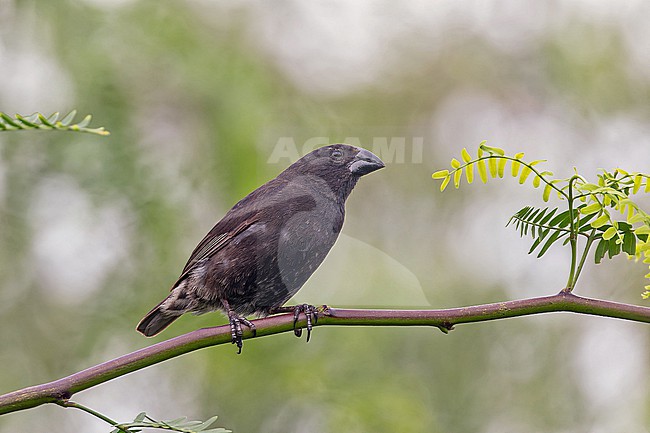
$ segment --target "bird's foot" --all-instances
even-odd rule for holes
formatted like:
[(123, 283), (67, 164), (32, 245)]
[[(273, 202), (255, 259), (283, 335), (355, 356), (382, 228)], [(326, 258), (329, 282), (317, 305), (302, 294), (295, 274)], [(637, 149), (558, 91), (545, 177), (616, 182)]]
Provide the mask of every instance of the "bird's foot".
[(313, 328), (313, 324), (317, 324), (318, 320), (318, 316), (319, 312), (317, 308), (312, 305), (308, 304), (301, 304), (294, 307), (294, 319), (293, 323), (294, 327), (294, 333), (297, 337), (301, 337), (302, 333), (302, 328), (296, 328), (296, 325), (299, 318), (300, 313), (304, 313), (306, 318), (306, 324), (307, 334), (306, 341), (309, 342), (311, 334)]
[(242, 325), (247, 326), (252, 332), (253, 336), (257, 335), (256, 334), (256, 328), (254, 324), (249, 320), (243, 317), (238, 316), (233, 312), (229, 312), (228, 317), (229, 315), (230, 328), (231, 332), (232, 344), (236, 344), (238, 350), (238, 354), (241, 354), (243, 344), (242, 339), (243, 334)]
[(318, 320), (319, 310), (327, 307), (323, 306), (318, 308), (309, 304), (300, 304), (295, 306), (278, 307), (271, 311), (271, 314), (276, 314), (293, 312), (294, 316), (293, 324), (294, 330), (294, 334), (298, 337), (302, 337), (302, 328), (296, 327), (300, 314), (304, 313), (306, 318), (307, 342), (310, 340), (311, 332), (313, 328), (313, 325), (317, 324)]

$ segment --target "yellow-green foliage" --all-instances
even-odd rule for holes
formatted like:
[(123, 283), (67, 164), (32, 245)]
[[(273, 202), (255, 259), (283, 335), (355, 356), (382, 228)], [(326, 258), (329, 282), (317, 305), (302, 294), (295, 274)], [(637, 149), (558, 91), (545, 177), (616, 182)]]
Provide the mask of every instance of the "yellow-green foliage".
[[(650, 234), (650, 215), (641, 209), (630, 197), (640, 192), (650, 192), (650, 176), (644, 173), (628, 172), (618, 168), (610, 172), (605, 170), (598, 174), (596, 183), (589, 182), (577, 172), (569, 178), (553, 179), (551, 171), (540, 171), (535, 167), (545, 160), (523, 161), (523, 152), (508, 157), (503, 149), (487, 146), (484, 141), (479, 145), (476, 158), (472, 158), (465, 147), (461, 152), (462, 163), (454, 157), (451, 162), (451, 168), (434, 172), (432, 178), (441, 180), (440, 190), (444, 191), (453, 178), (454, 187), (460, 188), (463, 172), (469, 185), (473, 182), (475, 166), (482, 181), (487, 183), (488, 175), (493, 178), (504, 177), (507, 162), (511, 164), (510, 175), (523, 185), (530, 178), (535, 189), (543, 185), (542, 200), (547, 203), (553, 190), (561, 200), (567, 201), (567, 209), (560, 213), (557, 208), (551, 210), (526, 206), (512, 216), (510, 221), (523, 236), (530, 233), (534, 240), (529, 254), (541, 246), (537, 257), (542, 256), (552, 244), (563, 238), (572, 247), (572, 262), (567, 289), (572, 289), (579, 275), (590, 247), (597, 242), (594, 257), (595, 263), (600, 263), (605, 255), (611, 258), (623, 252), (635, 259), (650, 265), (650, 244), (647, 239)], [(578, 237), (585, 239), (580, 259), (578, 264)], [(646, 285), (643, 297), (650, 298), (650, 285)], [(645, 277), (650, 278), (650, 272)]]
[(17, 114), (12, 117), (0, 111), (0, 131), (12, 131), (33, 129), (71, 131), (83, 132), (101, 135), (109, 135), (110, 133), (102, 127), (94, 128), (87, 128), (93, 116), (87, 115), (78, 123), (72, 123), (76, 114), (76, 109), (72, 111), (59, 120), (60, 114), (57, 112), (47, 117), (40, 113), (35, 113), (28, 116), (24, 116)]

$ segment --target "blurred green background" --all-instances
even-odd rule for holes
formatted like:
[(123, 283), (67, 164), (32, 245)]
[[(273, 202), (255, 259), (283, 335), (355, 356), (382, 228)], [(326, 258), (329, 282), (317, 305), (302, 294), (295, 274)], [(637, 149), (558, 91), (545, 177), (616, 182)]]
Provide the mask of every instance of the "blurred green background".
[[(183, 318), (154, 340), (147, 340), (133, 330), (141, 317), (167, 293), (195, 244), (236, 200), (272, 177), (310, 146), (344, 140), (377, 151), (389, 167), (362, 179), (350, 198), (343, 234), (321, 268), (297, 296), (298, 301), (344, 307), (451, 307), (556, 293), (566, 281), (568, 252), (557, 245), (541, 261), (526, 255), (531, 242), (504, 226), (511, 214), (527, 204), (541, 205), (541, 192), (507, 179), (440, 193), (430, 175), (466, 147), (473, 152), (483, 139), (512, 153), (525, 150), (528, 159), (546, 158), (557, 177), (570, 177), (574, 166), (591, 178), (598, 167), (650, 171), (650, 2), (589, 0), (472, 2), (300, 1), (0, 0), (0, 111), (24, 113), (77, 110), (94, 115), (93, 126), (106, 126), (112, 133), (107, 138), (71, 133), (21, 132), (0, 134), (0, 393), (51, 380), (192, 329), (225, 323), (220, 314)], [(650, 432), (650, 335), (646, 325), (563, 313), (461, 326), (447, 336), (435, 329), (377, 328), (317, 328), (309, 345), (289, 334), (247, 341), (241, 356), (229, 345), (199, 351), (80, 393), (75, 399), (124, 422), (142, 410), (159, 419), (220, 417), (217, 424), (237, 432)], [(600, 266), (588, 266), (577, 290), (580, 294), (639, 304), (647, 267), (620, 258)], [(52, 406), (0, 417), (0, 432), (109, 432), (109, 427), (82, 413)]]

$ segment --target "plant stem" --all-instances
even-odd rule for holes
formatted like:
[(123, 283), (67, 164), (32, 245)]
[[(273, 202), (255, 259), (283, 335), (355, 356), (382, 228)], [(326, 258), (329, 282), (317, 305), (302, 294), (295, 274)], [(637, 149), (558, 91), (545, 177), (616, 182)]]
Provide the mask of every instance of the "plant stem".
[(590, 249), (595, 239), (594, 235), (597, 229), (593, 229), (589, 235), (586, 243), (579, 263), (574, 277), (573, 284), (574, 288), (581, 273), (583, 267), (585, 263)]
[[(440, 310), (351, 310), (322, 307), (318, 322), (313, 326), (434, 326), (446, 331), (458, 324), (488, 321), (543, 313), (564, 311), (630, 320), (643, 323), (650, 323), (650, 308), (576, 296), (570, 293), (561, 292), (556, 295), (488, 304)], [(181, 355), (203, 348), (231, 342), (230, 325), (200, 329), (144, 348), (51, 382), (25, 388), (0, 396), (0, 415), (39, 406), (46, 403), (54, 403), (66, 407), (76, 407), (83, 410), (81, 406), (68, 400), (73, 394), (124, 375)], [(294, 313), (290, 313), (254, 320), (258, 337), (294, 331)], [(112, 420), (91, 410), (86, 411), (118, 427)], [(301, 314), (296, 326), (306, 327), (306, 317)], [(242, 338), (248, 339), (253, 337), (252, 331), (246, 329)]]
[(570, 222), (569, 226), (571, 232), (569, 236), (571, 251), (571, 263), (568, 281), (564, 291), (569, 293), (573, 290), (577, 278), (576, 277), (577, 247), (577, 231), (579, 227), (579, 220), (576, 224), (574, 220), (573, 193), (573, 184), (577, 177), (574, 176), (569, 179), (568, 188), (568, 202), (569, 218)]
[(122, 428), (119, 423), (104, 415), (88, 407), (78, 403), (72, 401), (66, 400), (60, 400), (55, 403), (66, 408), (75, 408), (81, 410), (94, 416), (98, 418), (125, 433), (132, 433), (127, 429)]

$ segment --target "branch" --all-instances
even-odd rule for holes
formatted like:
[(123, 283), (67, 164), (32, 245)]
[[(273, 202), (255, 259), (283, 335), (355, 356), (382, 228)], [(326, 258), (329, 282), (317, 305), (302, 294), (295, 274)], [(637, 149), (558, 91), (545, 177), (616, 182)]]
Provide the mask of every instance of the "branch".
[[(564, 291), (556, 295), (466, 307), (438, 310), (361, 310), (324, 308), (315, 326), (430, 326), (437, 327), (446, 332), (458, 324), (478, 322), (550, 312), (569, 312), (623, 319), (650, 324), (650, 308), (581, 297)], [(0, 396), (0, 415), (35, 407), (49, 402), (62, 405), (76, 393), (124, 375), (198, 349), (230, 342), (230, 327), (226, 326), (200, 329), (144, 348), (51, 382), (22, 389)], [(269, 317), (254, 321), (258, 337), (293, 331), (293, 313)], [(302, 327), (306, 325), (306, 318), (302, 315), (297, 325)], [(252, 333), (246, 328), (243, 339), (253, 338)]]
[(15, 113), (14, 118), (3, 112), (0, 112), (0, 132), (5, 131), (34, 130), (32, 129), (69, 131), (76, 131), (106, 136), (111, 134), (104, 127), (90, 128), (88, 126), (92, 118), (92, 115), (86, 115), (79, 123), (72, 123), (77, 113), (76, 109), (72, 111), (59, 120), (60, 114), (57, 112), (47, 117), (38, 112), (28, 116), (23, 116)]

